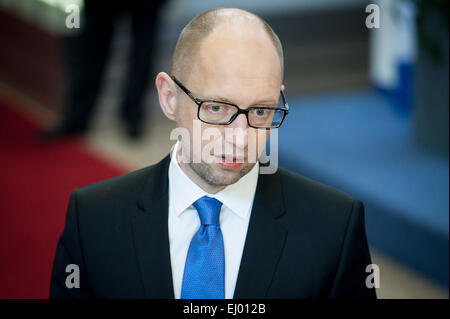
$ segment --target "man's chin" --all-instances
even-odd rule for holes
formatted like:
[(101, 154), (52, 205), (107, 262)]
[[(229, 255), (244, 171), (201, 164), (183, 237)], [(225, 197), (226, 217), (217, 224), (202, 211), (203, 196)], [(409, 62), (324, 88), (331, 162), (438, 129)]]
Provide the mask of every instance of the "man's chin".
[(239, 170), (237, 171), (229, 170), (225, 170), (217, 171), (216, 169), (214, 176), (215, 176), (214, 181), (222, 186), (225, 186), (230, 185), (235, 183), (243, 176), (241, 172)]
[(230, 166), (226, 166), (215, 163), (209, 164), (202, 163), (198, 164), (190, 164), (191, 168), (204, 180), (210, 185), (219, 186), (227, 186), (235, 183), (242, 177), (248, 173), (254, 166), (247, 163), (241, 163), (236, 167)]

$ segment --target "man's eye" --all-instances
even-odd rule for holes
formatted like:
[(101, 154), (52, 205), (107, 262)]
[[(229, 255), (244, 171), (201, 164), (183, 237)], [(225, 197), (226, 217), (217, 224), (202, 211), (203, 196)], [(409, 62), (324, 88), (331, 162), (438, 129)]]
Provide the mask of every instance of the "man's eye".
[(218, 112), (222, 111), (222, 106), (218, 105), (211, 105), (210, 107), (209, 105), (209, 110), (212, 112)]
[(255, 115), (260, 116), (265, 116), (267, 113), (266, 109), (255, 109)]

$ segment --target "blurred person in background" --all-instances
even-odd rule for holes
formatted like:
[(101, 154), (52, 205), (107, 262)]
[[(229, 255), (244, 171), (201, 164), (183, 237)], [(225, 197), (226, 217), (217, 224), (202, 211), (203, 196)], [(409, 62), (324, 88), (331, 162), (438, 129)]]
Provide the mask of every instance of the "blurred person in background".
[(65, 97), (65, 106), (60, 121), (53, 127), (41, 133), (41, 138), (45, 141), (57, 139), (84, 132), (88, 129), (90, 118), (93, 112), (101, 85), (106, 63), (110, 54), (111, 42), (115, 24), (123, 14), (127, 13), (131, 16), (132, 26), (132, 48), (129, 58), (129, 65), (120, 107), (120, 116), (124, 123), (129, 137), (136, 138), (141, 135), (142, 125), (145, 115), (143, 101), (147, 87), (151, 65), (155, 50), (155, 36), (157, 29), (157, 19), (165, 0), (131, 0), (127, 1), (115, 0), (104, 2), (93, 0), (85, 0), (83, 15), (81, 19), (81, 33), (78, 39), (66, 39), (64, 51), (66, 70), (67, 85)]

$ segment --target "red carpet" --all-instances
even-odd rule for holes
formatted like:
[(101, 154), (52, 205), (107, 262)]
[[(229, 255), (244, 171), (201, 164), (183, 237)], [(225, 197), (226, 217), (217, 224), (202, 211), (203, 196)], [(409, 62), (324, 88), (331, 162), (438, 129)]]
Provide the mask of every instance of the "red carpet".
[(17, 110), (16, 105), (0, 95), (0, 254), (0, 298), (47, 298), (52, 263), (58, 238), (63, 228), (68, 199), (71, 191), (75, 188), (104, 179), (125, 173), (124, 171), (91, 155), (84, 147), (80, 139), (73, 139), (44, 146), (36, 140), (37, 127)]

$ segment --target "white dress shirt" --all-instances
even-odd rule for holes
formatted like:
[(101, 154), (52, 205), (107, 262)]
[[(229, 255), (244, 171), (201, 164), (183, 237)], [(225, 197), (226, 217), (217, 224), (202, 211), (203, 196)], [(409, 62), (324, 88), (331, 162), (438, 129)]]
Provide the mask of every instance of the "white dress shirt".
[(214, 194), (209, 194), (196, 185), (182, 170), (179, 165), (176, 156), (179, 146), (178, 141), (173, 148), (169, 170), (169, 203), (168, 226), (171, 264), (173, 281), (174, 295), (176, 299), (180, 299), (185, 262), (191, 239), (200, 227), (200, 221), (197, 211), (191, 204), (205, 195), (216, 198), (223, 203), (220, 214), (220, 226), (223, 236), (225, 260), (225, 299), (232, 299), (233, 297), (243, 251), (257, 183), (259, 170), (259, 163), (255, 165), (252, 170), (235, 183)]

